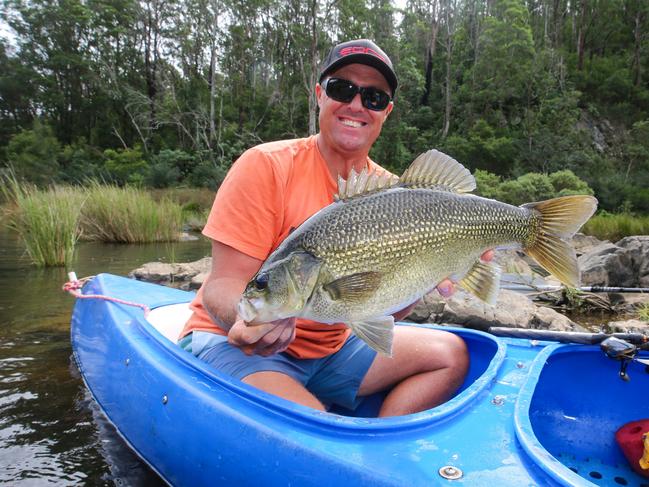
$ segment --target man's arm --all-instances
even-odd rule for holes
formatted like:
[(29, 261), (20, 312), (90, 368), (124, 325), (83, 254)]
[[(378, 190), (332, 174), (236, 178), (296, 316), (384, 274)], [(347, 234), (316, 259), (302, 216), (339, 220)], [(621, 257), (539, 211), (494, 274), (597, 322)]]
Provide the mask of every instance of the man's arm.
[(237, 305), (247, 284), (264, 262), (217, 241), (212, 241), (212, 267), (203, 290), (203, 305), (214, 322), (228, 334), (228, 340), (231, 344), (241, 348), (247, 354), (255, 353), (266, 356), (285, 350), (295, 337), (295, 318), (280, 320), (267, 324), (248, 326), (237, 314)]

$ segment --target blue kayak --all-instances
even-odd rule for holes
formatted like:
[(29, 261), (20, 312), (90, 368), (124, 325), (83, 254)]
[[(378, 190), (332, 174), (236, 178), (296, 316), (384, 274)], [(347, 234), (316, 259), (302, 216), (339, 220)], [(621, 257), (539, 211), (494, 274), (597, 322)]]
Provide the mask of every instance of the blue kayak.
[(649, 479), (634, 473), (615, 440), (615, 431), (627, 422), (649, 417), (649, 376), (641, 363), (632, 362), (627, 370), (631, 381), (619, 379), (620, 363), (606, 357), (597, 346), (565, 344), (516, 338), (500, 338), (474, 330), (444, 327), (466, 340), (471, 356), (470, 372), (460, 392), (447, 403), (424, 412), (396, 418), (376, 419), (382, 395), (369, 396), (356, 411), (319, 412), (265, 393), (222, 374), (176, 345), (175, 340), (188, 314), (188, 303), (195, 294), (183, 291), (102, 273), (85, 284), (82, 294), (96, 294), (141, 303), (153, 309), (146, 319), (141, 308), (102, 299), (77, 299), (72, 318), (71, 337), (75, 360), (95, 401), (135, 453), (173, 486), (255, 485), (274, 486), (429, 486), (434, 485), (517, 486), (592, 485), (649, 487)]

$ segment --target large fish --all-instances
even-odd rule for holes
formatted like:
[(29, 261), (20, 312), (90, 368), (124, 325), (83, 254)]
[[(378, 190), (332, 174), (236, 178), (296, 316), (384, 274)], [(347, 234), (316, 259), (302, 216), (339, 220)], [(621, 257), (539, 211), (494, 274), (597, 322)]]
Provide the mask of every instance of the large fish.
[(352, 172), (347, 181), (340, 179), (337, 200), (312, 216), (290, 234), (268, 258), (246, 288), (238, 305), (240, 317), (251, 324), (268, 322), (286, 317), (301, 317), (323, 323), (345, 323), (373, 348), (391, 356), (394, 320), (391, 315), (429, 292), (444, 278), (452, 276), (468, 291), (491, 304), (496, 301), (501, 271), (495, 264), (482, 262), (479, 257), (487, 249), (504, 245), (518, 244), (524, 251), (567, 286), (579, 286), (579, 273), (574, 248), (567, 242), (596, 209), (597, 201), (593, 196), (566, 196), (518, 207), (466, 193), (476, 188), (474, 177), (460, 163), (438, 151), (432, 150), (418, 157), (400, 178), (387, 173), (382, 175)]

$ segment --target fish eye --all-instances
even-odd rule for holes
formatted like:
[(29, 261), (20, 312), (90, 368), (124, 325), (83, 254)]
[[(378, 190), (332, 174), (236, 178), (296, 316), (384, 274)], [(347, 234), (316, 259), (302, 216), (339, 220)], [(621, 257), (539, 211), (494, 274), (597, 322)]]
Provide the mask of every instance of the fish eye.
[(264, 273), (263, 273), (256, 276), (253, 282), (254, 285), (257, 290), (263, 290), (267, 288), (269, 280), (268, 274)]

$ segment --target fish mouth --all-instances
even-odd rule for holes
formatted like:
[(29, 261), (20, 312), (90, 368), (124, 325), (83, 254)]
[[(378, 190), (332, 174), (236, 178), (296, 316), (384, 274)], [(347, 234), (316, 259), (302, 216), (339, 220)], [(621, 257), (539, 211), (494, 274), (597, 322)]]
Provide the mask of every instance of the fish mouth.
[(256, 307), (252, 304), (250, 300), (244, 297), (242, 297), (238, 304), (238, 314), (243, 320), (247, 322), (251, 322), (257, 317), (258, 313)]

